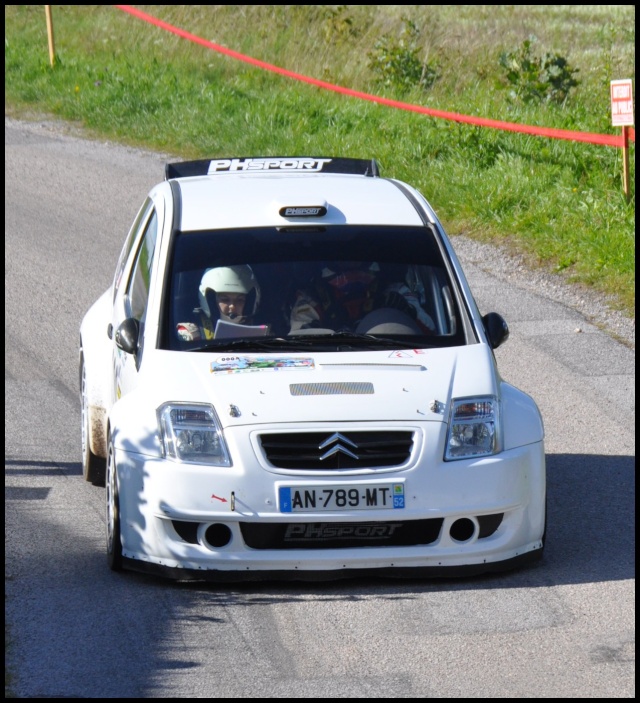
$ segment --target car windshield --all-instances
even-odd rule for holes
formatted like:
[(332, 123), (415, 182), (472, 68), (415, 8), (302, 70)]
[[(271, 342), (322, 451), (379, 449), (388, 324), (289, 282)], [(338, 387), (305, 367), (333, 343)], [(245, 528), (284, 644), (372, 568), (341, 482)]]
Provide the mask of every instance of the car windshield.
[(363, 227), (353, 226), (262, 228), (177, 233), (172, 246), (170, 273), (166, 281), (161, 340), (164, 349), (192, 351), (213, 350), (325, 349), (377, 349), (407, 347), (456, 346), (471, 341), (469, 327), (462, 316), (463, 306), (436, 238), (429, 227)]

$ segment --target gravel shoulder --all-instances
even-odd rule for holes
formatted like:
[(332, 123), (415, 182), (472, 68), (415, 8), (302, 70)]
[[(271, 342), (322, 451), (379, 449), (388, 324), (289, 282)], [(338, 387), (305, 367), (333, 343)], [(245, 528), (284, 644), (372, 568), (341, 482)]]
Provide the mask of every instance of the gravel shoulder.
[(456, 252), (462, 261), (472, 263), (485, 272), (518, 288), (531, 291), (544, 296), (581, 314), (587, 321), (629, 348), (635, 351), (635, 320), (614, 309), (605, 296), (585, 286), (566, 282), (560, 274), (552, 274), (540, 268), (532, 268), (526, 264), (524, 257), (512, 254), (500, 247), (476, 241), (464, 235), (451, 237)]

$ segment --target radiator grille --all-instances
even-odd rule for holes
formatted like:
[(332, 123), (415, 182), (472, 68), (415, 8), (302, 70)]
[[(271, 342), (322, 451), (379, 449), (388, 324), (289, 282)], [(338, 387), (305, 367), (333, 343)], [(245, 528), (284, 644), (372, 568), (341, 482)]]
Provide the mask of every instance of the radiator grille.
[(379, 468), (387, 468), (402, 465), (409, 459), (413, 444), (412, 431), (363, 431), (338, 433), (318, 432), (274, 434), (264, 434), (259, 437), (266, 458), (274, 467), (299, 470), (325, 470)]

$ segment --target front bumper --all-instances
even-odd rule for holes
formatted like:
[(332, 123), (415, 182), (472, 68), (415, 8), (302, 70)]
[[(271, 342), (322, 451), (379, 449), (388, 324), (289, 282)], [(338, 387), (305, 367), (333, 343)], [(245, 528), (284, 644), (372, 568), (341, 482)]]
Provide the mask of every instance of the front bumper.
[[(263, 578), (329, 579), (373, 573), (396, 576), (457, 576), (511, 568), (542, 557), (546, 490), (544, 446), (539, 442), (481, 459), (446, 462), (429, 455), (423, 447), (411, 466), (389, 473), (323, 477), (271, 471), (257, 463), (249, 442), (233, 467), (223, 469), (191, 464), (180, 464), (116, 448), (124, 566), (183, 579), (240, 580)], [(279, 486), (316, 486), (324, 484), (386, 484), (390, 481), (403, 484), (405, 501), (403, 509), (336, 510), (327, 512), (279, 512)]]

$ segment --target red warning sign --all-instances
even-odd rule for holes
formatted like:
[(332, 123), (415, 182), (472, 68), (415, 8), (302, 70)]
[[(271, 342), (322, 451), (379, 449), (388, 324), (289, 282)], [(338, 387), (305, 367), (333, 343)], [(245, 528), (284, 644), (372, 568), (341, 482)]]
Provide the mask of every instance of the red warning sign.
[(612, 126), (625, 126), (634, 124), (633, 112), (632, 79), (624, 79), (611, 81), (611, 102)]

